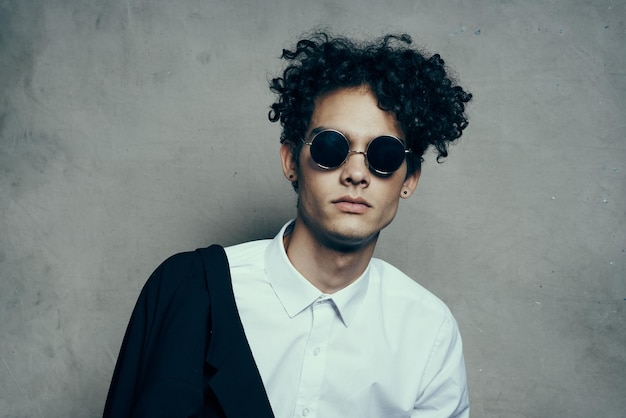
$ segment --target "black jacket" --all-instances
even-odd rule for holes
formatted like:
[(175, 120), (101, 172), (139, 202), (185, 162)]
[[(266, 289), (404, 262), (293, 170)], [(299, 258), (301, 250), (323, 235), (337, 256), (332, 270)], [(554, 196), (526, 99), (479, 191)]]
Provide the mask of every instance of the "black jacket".
[(212, 246), (198, 251), (178, 254), (165, 261), (151, 276), (143, 288), (133, 312), (124, 338), (110, 387), (103, 416), (116, 418), (131, 417), (273, 417), (268, 399), (242, 327), (233, 296), (229, 270), (223, 248)]

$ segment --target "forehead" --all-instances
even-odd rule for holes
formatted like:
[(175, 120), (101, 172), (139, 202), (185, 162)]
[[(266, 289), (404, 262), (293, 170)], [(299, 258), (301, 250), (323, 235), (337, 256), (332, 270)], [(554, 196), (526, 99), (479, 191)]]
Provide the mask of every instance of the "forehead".
[(358, 87), (356, 88), (344, 88), (331, 91), (316, 98), (314, 110), (312, 114), (308, 133), (315, 129), (324, 128), (332, 128), (340, 131), (351, 137), (361, 137), (370, 138), (381, 135), (389, 134), (399, 137), (403, 137), (403, 133), (393, 113), (379, 109), (377, 99), (368, 87)]

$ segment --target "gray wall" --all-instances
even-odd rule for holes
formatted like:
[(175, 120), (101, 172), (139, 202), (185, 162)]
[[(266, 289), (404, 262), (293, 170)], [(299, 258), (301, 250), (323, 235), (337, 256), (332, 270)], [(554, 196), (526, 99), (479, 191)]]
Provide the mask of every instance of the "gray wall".
[(340, 33), (380, 35), (388, 31), (407, 31), (431, 51), (440, 52), (474, 96), (470, 128), (443, 165), (428, 157), (416, 196), (402, 203), (396, 222), (384, 232), (377, 251), (446, 301), (457, 317), (463, 334), (474, 417), (622, 417), (626, 408), (626, 143), (626, 73), (626, 10), (623, 2), (606, 0), (440, 1), (211, 1), (0, 0), (0, 417), (87, 417), (100, 415), (126, 323), (143, 282), (160, 261), (173, 253), (217, 242), (225, 245), (270, 236), (294, 213), (294, 195), (280, 172), (278, 154), (279, 127), (266, 121), (271, 98), (266, 81), (282, 67), (277, 55), (303, 32), (321, 23)]

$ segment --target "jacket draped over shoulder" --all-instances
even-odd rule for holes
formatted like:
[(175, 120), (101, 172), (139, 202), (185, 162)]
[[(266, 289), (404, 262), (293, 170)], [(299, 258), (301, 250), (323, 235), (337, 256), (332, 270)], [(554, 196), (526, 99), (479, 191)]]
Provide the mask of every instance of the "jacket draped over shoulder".
[(273, 416), (259, 373), (253, 358), (236, 309), (227, 262), (220, 262), (223, 252), (222, 247), (213, 246), (194, 252), (181, 253), (169, 258), (156, 269), (142, 289), (127, 328), (113, 376), (103, 417), (269, 417)]

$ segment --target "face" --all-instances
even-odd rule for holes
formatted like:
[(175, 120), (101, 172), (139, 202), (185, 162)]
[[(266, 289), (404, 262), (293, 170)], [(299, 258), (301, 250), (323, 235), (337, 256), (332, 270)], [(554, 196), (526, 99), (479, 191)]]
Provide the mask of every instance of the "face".
[[(298, 166), (296, 166), (289, 145), (282, 145), (281, 154), (285, 176), (291, 181), (298, 181), (299, 191), (298, 221), (296, 227), (322, 245), (346, 248), (355, 248), (374, 243), (380, 231), (392, 221), (397, 211), (399, 199), (408, 197), (413, 193), (419, 178), (419, 172), (407, 176), (406, 160), (397, 171), (387, 176), (380, 176), (369, 170), (363, 154), (352, 153), (343, 165), (331, 170), (322, 169), (312, 160), (309, 146), (305, 145), (301, 147)], [(312, 131), (330, 128), (342, 132), (348, 139), (351, 151), (365, 151), (369, 143), (375, 138), (382, 135), (391, 135), (403, 139), (403, 133), (393, 114), (381, 110), (377, 105), (377, 100), (367, 87), (334, 90), (317, 98), (305, 140), (310, 141)]]

